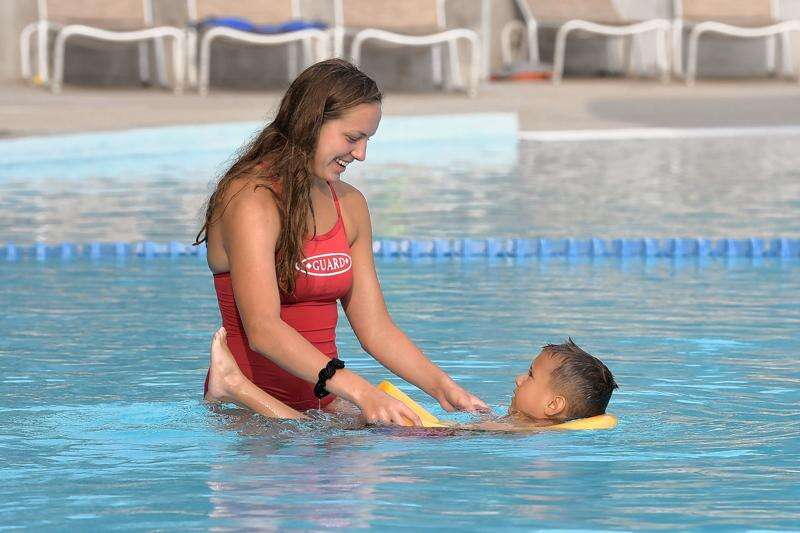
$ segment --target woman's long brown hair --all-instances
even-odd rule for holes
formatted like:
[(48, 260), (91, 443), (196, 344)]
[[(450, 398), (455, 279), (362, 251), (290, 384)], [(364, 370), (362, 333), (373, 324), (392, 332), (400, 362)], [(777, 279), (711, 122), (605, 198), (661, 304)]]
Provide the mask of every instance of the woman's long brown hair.
[[(282, 99), (276, 116), (257, 136), (240, 150), (235, 161), (220, 179), (207, 202), (204, 224), (197, 236), (194, 245), (207, 241), (208, 229), (221, 218), (227, 205), (221, 205), (228, 189), (236, 181), (244, 177), (255, 178), (260, 182), (255, 187), (266, 187), (274, 193), (279, 212), (281, 228), (276, 247), (276, 273), (280, 290), (287, 294), (294, 294), (296, 272), (294, 267), (303, 257), (302, 249), (306, 236), (309, 216), (314, 217), (310, 193), (313, 179), (311, 169), (321, 127), (324, 122), (339, 118), (348, 110), (365, 103), (381, 103), (382, 96), (375, 82), (353, 65), (341, 59), (331, 59), (314, 64), (299, 75), (292, 83)], [(278, 184), (274, 190), (271, 184)]]

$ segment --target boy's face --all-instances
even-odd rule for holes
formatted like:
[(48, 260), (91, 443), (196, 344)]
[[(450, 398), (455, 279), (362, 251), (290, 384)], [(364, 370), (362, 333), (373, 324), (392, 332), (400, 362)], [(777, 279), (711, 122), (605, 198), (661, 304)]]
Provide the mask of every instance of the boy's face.
[(565, 409), (565, 401), (563, 397), (556, 394), (551, 387), (551, 373), (560, 365), (557, 357), (543, 351), (534, 359), (527, 373), (518, 375), (515, 380), (516, 386), (508, 413), (510, 415), (520, 414), (533, 419), (550, 419)]

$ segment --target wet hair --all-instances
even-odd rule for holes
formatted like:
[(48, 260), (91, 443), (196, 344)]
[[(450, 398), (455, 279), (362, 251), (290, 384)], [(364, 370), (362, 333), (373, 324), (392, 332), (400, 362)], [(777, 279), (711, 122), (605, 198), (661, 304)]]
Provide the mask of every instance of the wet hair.
[(223, 199), (231, 184), (243, 178), (254, 178), (257, 183), (254, 188), (265, 187), (274, 194), (280, 217), (280, 232), (276, 246), (276, 274), (279, 288), (285, 294), (294, 294), (296, 271), (295, 266), (303, 258), (302, 247), (306, 237), (309, 217), (315, 219), (310, 195), (313, 179), (311, 168), (322, 125), (327, 121), (340, 118), (348, 111), (362, 104), (381, 103), (382, 95), (375, 82), (351, 63), (341, 59), (331, 59), (311, 65), (293, 81), (281, 100), (276, 116), (254, 139), (240, 149), (234, 162), (221, 178), (207, 202), (204, 223), (195, 240), (195, 246), (206, 241), (208, 229), (221, 218), (231, 196), (223, 206)]
[(551, 386), (555, 392), (567, 398), (567, 411), (563, 414), (564, 420), (590, 417), (604, 414), (610, 399), (613, 390), (619, 388), (610, 370), (597, 358), (580, 348), (572, 339), (568, 338), (566, 342), (558, 345), (550, 344), (543, 346), (542, 351), (558, 359), (558, 366), (551, 372)]

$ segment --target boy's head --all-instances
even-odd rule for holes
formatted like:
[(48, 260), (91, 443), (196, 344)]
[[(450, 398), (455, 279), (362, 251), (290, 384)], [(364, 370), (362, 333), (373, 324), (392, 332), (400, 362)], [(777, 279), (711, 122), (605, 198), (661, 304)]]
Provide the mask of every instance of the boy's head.
[(611, 372), (600, 360), (584, 351), (569, 338), (564, 344), (557, 345), (549, 344), (544, 346), (541, 352), (534, 360), (527, 373), (516, 377), (516, 387), (509, 410), (509, 414), (520, 414), (534, 419), (551, 420), (560, 422), (573, 419), (590, 417), (605, 413), (612, 391), (618, 387)]

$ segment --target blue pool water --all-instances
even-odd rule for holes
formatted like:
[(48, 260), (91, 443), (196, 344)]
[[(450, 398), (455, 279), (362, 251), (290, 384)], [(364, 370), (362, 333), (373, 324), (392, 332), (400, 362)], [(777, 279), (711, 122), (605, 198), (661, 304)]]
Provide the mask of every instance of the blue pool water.
[[(800, 380), (797, 369), (800, 273), (795, 261), (577, 261), (381, 262), (379, 267), (388, 303), (397, 322), (435, 361), (500, 412), (508, 405), (514, 373), (524, 371), (539, 345), (569, 336), (606, 361), (622, 386), (610, 403), (621, 424), (613, 431), (523, 435), (469, 434), (438, 436), (398, 430), (343, 430), (319, 421), (311, 424), (277, 423), (232, 410), (214, 413), (200, 403), (209, 334), (219, 323), (208, 274), (194, 259), (175, 260), (0, 264), (0, 299), (11, 304), (0, 320), (2, 373), (0, 403), (0, 524), (105, 529), (123, 525), (146, 529), (381, 527), (703, 528), (713, 526), (796, 529), (800, 515), (798, 481)], [(389, 375), (361, 352), (344, 322), (339, 329), (341, 355), (373, 383)], [(432, 400), (409, 390), (423, 405), (442, 416)]]
[[(797, 136), (685, 139), (651, 141), (559, 143), (516, 142), (517, 124), (514, 116), (504, 114), (449, 117), (385, 118), (368, 148), (367, 161), (349, 166), (344, 178), (361, 190), (369, 201), (376, 235), (387, 237), (436, 238), (475, 237), (779, 237), (800, 237), (800, 154)], [(191, 242), (200, 224), (200, 208), (209, 193), (209, 183), (259, 124), (247, 123), (99, 133), (0, 142), (0, 243), (9, 240), (19, 243), (153, 240)]]
[[(378, 269), (392, 317), (432, 359), (501, 414), (508, 406), (515, 374), (524, 371), (540, 345), (570, 337), (608, 363), (620, 385), (609, 407), (621, 419), (617, 430), (519, 435), (466, 433), (448, 435), (399, 429), (347, 429), (324, 417), (305, 423), (271, 421), (233, 409), (209, 410), (201, 401), (209, 338), (220, 322), (209, 273), (198, 257), (128, 259), (0, 260), (0, 529), (172, 529), (176, 531), (310, 528), (623, 529), (797, 529), (800, 524), (800, 379), (796, 356), (800, 350), (800, 258), (672, 258), (378, 259)], [(435, 237), (495, 236), (610, 237), (800, 237), (798, 159), (792, 138), (671, 140), (654, 142), (515, 143), (512, 117), (387, 120), (367, 161), (347, 177), (366, 192), (378, 236)], [(210, 176), (253, 127), (252, 123), (0, 142), (0, 240), (20, 243), (141, 239), (190, 241)], [(340, 353), (351, 367), (375, 383), (390, 376), (362, 351), (343, 317), (338, 330)], [(466, 421), (467, 415), (447, 415), (420, 391), (404, 388), (434, 414)]]

